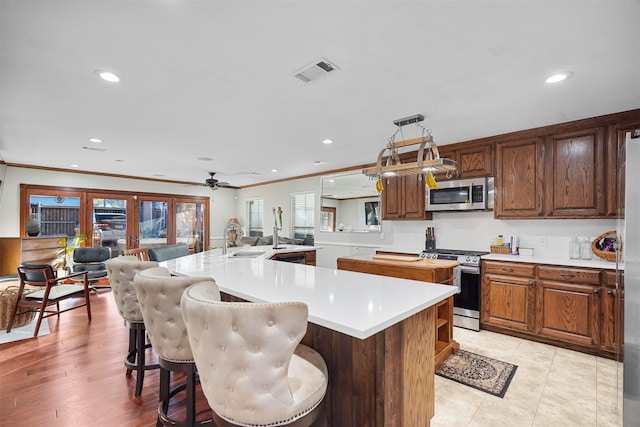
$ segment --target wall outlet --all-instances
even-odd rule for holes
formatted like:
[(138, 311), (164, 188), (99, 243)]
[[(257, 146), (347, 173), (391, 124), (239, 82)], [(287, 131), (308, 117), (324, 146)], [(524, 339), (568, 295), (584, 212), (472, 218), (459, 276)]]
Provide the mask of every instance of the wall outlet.
[(539, 245), (542, 247), (546, 247), (548, 242), (547, 237), (548, 236), (540, 236), (539, 241)]

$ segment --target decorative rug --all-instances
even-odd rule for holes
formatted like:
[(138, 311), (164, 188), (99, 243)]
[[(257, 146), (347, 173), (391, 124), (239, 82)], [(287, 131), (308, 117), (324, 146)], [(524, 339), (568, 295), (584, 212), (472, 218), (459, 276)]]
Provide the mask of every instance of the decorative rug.
[(450, 356), (444, 362), (436, 374), (443, 377), (485, 392), (501, 398), (503, 398), (516, 371), (517, 366), (509, 363), (463, 350), (459, 350), (458, 352)]
[[(11, 332), (7, 333), (4, 329), (0, 330), (0, 344), (3, 344), (24, 339), (33, 338), (33, 336), (37, 320), (37, 315), (30, 323), (20, 327), (16, 328), (12, 328)], [(50, 334), (48, 319), (43, 319), (39, 330), (38, 337), (44, 336)]]

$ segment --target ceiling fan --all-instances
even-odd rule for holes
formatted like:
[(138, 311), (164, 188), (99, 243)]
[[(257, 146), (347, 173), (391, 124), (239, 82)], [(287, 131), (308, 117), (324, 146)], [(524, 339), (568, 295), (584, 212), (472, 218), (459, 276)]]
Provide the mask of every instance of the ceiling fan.
[(216, 173), (217, 172), (209, 172), (210, 178), (206, 179), (204, 184), (202, 184), (209, 187), (213, 190), (216, 190), (220, 188), (228, 187), (231, 185), (227, 182), (222, 182), (217, 179), (214, 177)]

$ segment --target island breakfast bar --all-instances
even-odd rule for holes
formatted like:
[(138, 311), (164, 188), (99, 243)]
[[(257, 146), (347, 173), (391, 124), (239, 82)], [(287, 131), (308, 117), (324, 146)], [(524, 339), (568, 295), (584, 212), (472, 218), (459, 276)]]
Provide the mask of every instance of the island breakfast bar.
[[(327, 363), (330, 377), (325, 403), (330, 426), (395, 426), (399, 427), (428, 426), (434, 413), (434, 358), (435, 332), (435, 304), (455, 294), (455, 287), (424, 282), (269, 260), (277, 252), (268, 247), (251, 247), (252, 251), (265, 252), (255, 257), (223, 256), (220, 249), (203, 252), (160, 263), (177, 274), (214, 277), (224, 300), (260, 302), (300, 301), (308, 304), (309, 320), (307, 332), (302, 342), (318, 351)], [(315, 247), (289, 246), (285, 252), (315, 250)]]

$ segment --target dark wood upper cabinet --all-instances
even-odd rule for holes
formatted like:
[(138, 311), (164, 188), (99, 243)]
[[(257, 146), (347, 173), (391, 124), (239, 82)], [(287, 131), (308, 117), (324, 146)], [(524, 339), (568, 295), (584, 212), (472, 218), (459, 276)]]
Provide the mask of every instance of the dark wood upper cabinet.
[(425, 188), (423, 175), (409, 175), (398, 177), (387, 177), (383, 178), (383, 182), (384, 190), (382, 194), (382, 220), (416, 220), (431, 219), (432, 215), (431, 212), (426, 212), (425, 201)]
[(604, 217), (606, 208), (605, 197), (605, 176), (604, 139), (605, 131), (604, 127), (596, 127), (549, 135), (546, 142), (547, 172), (545, 176), (547, 183), (547, 188), (545, 215), (553, 218)]
[(441, 174), (436, 175), (438, 180), (475, 178), (482, 177), (489, 177), (494, 175), (493, 149), (493, 145), (489, 140), (481, 143), (469, 143), (448, 145), (442, 146), (439, 150), (441, 158), (447, 158), (458, 162), (458, 169), (457, 174), (451, 174), (448, 176)]
[(543, 186), (544, 166), (544, 147), (542, 138), (529, 138), (520, 140), (503, 141), (496, 143), (496, 162), (495, 197), (494, 214), (496, 218), (534, 218), (543, 216), (543, 198), (544, 190)]

